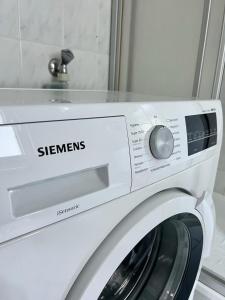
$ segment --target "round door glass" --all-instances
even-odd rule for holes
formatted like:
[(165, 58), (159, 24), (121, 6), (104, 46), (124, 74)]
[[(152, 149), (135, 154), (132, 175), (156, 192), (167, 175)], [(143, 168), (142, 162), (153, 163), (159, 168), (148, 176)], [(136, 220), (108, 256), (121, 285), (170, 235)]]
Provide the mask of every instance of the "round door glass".
[(159, 241), (158, 235), (159, 235), (158, 229), (155, 229), (148, 234), (133, 248), (113, 274), (102, 292), (98, 299), (101, 300), (106, 300), (115, 299), (113, 300), (122, 299), (127, 299), (137, 287), (143, 276), (145, 275), (146, 271), (153, 262), (157, 252), (157, 245)]
[(149, 233), (132, 249), (114, 272), (99, 296), (98, 300), (147, 300), (155, 300), (188, 299), (196, 277), (201, 256), (202, 248), (202, 231), (200, 223), (195, 216), (188, 214), (181, 214), (167, 220), (162, 223)]

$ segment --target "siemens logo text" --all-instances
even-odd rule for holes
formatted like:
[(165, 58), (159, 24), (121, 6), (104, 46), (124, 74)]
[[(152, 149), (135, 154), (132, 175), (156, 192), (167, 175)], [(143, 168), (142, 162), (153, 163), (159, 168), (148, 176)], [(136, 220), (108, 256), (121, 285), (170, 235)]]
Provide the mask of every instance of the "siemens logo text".
[(40, 146), (37, 150), (38, 152), (38, 156), (41, 157), (49, 155), (61, 154), (62, 153), (68, 152), (77, 151), (85, 149), (85, 142), (83, 141), (78, 141), (80, 142), (75, 142), (67, 143), (59, 145), (52, 145), (41, 147)]

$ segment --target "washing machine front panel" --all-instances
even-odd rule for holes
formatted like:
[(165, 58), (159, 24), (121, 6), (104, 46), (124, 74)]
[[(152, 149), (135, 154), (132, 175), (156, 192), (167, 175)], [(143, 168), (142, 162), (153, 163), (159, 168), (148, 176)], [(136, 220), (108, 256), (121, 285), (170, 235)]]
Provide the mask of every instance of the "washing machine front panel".
[[(209, 183), (208, 177), (215, 177), (222, 136), (222, 113), (219, 101), (186, 101), (126, 103), (111, 103), (85, 104), (81, 101), (77, 104), (80, 93), (70, 91), (69, 102), (59, 101), (52, 101), (54, 93), (48, 92), (48, 97), (41, 102), (35, 97), (34, 105), (26, 100), (24, 105), (16, 106), (17, 92), (14, 101), (8, 106), (5, 100), (0, 112), (0, 171), (1, 181), (0, 240), (1, 244), (0, 251), (2, 297), (9, 299), (55, 299), (95, 300), (102, 296), (109, 280), (113, 277), (112, 285), (120, 283), (126, 288), (119, 291), (127, 293), (126, 284), (131, 287), (132, 292), (138, 292), (138, 297), (145, 297), (144, 291), (153, 290), (154, 282), (158, 281), (157, 270), (147, 273), (144, 268), (151, 267), (151, 262), (158, 257), (160, 270), (160, 257), (167, 257), (173, 264), (163, 265), (165, 277), (160, 283), (159, 291), (162, 295), (174, 293), (185, 299), (193, 286), (202, 250), (210, 247), (214, 218), (211, 206), (204, 200), (207, 191), (212, 192), (213, 180)], [(191, 140), (199, 130), (187, 125), (193, 122), (193, 114), (204, 119), (201, 125), (207, 120), (209, 114), (216, 114), (217, 136), (213, 141), (207, 135), (207, 128), (203, 127), (201, 137)], [(129, 261), (128, 267), (135, 267), (136, 276), (126, 273), (129, 280), (124, 281), (116, 270), (126, 271), (123, 263), (124, 259)], [(142, 96), (117, 95), (113, 101), (140, 101)], [(198, 138), (203, 138), (205, 142), (196, 148), (202, 151), (189, 150), (189, 143), (196, 142)], [(195, 240), (192, 230), (197, 232), (197, 255), (192, 250)], [(179, 188), (188, 192), (170, 191), (174, 188)], [(157, 142), (153, 147), (150, 141), (152, 137)], [(166, 142), (166, 148), (161, 147), (161, 141)], [(181, 267), (173, 272), (175, 264)], [(159, 249), (161, 243), (161, 256), (157, 255)], [(209, 169), (213, 172), (203, 177)], [(146, 257), (147, 260), (140, 261), (139, 257)], [(97, 97), (94, 93), (90, 93), (91, 97)], [(197, 260), (194, 264), (191, 257)], [(214, 122), (210, 122), (209, 130)], [(185, 274), (189, 274), (185, 281)]]
[[(135, 222), (144, 218), (132, 219), (128, 227), (129, 230), (134, 230), (129, 237), (125, 231), (125, 240), (118, 253), (111, 255), (116, 260), (108, 264), (106, 268), (110, 273), (104, 282), (100, 281), (101, 292), (110, 277), (129, 252), (148, 232), (166, 219), (174, 215), (185, 212), (197, 215), (198, 219), (202, 217), (202, 225), (204, 229), (204, 254), (207, 248), (210, 248), (210, 242), (212, 238), (214, 221), (211, 207), (206, 198), (201, 200), (201, 204), (198, 198), (189, 197), (180, 198), (176, 202), (176, 195), (170, 196), (170, 188), (174, 186), (180, 179), (180, 173), (169, 179), (137, 191), (75, 216), (12, 240), (1, 244), (0, 251), (0, 263), (2, 267), (0, 272), (1, 282), (1, 295), (10, 300), (19, 299), (30, 299), (34, 300), (45, 299), (47, 291), (49, 300), (60, 300), (65, 298), (74, 282), (79, 281), (79, 274), (86, 269), (93, 255), (96, 251), (101, 250), (102, 243), (110, 236), (111, 244), (107, 249), (104, 248), (102, 254), (92, 259), (97, 261), (92, 270), (93, 279), (95, 283), (94, 272), (98, 273), (99, 264), (110, 254), (117, 244), (119, 239), (113, 239), (110, 235), (115, 227), (123, 232), (122, 221), (147, 199), (152, 204), (149, 208), (152, 212), (149, 219), (143, 225), (135, 226)], [(188, 179), (194, 171), (190, 169), (183, 174), (183, 186), (184, 188), (191, 184)], [(167, 205), (163, 205), (162, 197), (151, 197), (149, 200), (149, 195), (157, 195), (161, 190), (165, 190), (168, 197), (166, 200)], [(205, 187), (198, 184), (199, 192)], [(85, 278), (85, 284), (87, 284), (91, 278)], [(123, 248), (126, 253), (121, 256)], [(147, 212), (146, 207), (143, 211)], [(132, 240), (137, 237), (135, 241)]]

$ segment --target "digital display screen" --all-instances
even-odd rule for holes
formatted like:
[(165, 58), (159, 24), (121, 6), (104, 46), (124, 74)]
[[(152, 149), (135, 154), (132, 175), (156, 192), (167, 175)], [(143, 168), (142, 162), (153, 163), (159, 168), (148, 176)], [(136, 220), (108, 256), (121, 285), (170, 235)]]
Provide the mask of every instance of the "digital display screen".
[(187, 133), (188, 150), (188, 154), (189, 156), (194, 154), (211, 147), (217, 144), (217, 122), (216, 113), (210, 113), (208, 114), (204, 114), (187, 116), (185, 117)]

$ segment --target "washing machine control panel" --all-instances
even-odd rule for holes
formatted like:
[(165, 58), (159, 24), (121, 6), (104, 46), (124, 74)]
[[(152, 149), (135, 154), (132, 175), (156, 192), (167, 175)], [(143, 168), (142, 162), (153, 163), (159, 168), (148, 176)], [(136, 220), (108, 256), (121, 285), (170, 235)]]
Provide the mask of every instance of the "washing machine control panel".
[(171, 104), (167, 103), (159, 104), (155, 103), (154, 106), (148, 107), (144, 104), (141, 110), (135, 114), (134, 118), (128, 120), (128, 125), (132, 171), (132, 190), (138, 189), (177, 173), (193, 165), (206, 159), (211, 154), (210, 149), (217, 145), (217, 116), (216, 107), (210, 102), (206, 102), (201, 107), (193, 102), (183, 103), (176, 103), (177, 111), (171, 110)]

